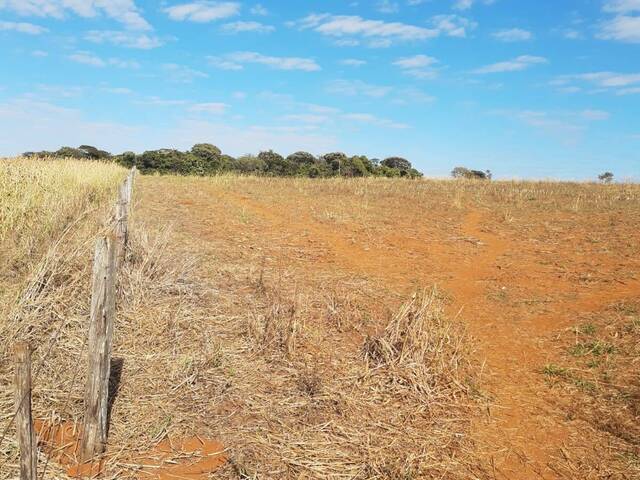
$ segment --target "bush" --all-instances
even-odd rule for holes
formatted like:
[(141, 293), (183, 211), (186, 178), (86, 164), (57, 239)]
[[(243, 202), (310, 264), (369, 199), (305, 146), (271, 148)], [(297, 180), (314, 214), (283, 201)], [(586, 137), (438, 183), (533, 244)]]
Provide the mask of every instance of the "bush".
[(469, 179), (492, 180), (492, 174), (490, 170), (483, 171), (475, 170), (468, 169), (464, 167), (455, 167), (451, 172), (451, 176), (458, 179), (460, 178)]
[(614, 174), (608, 171), (599, 175), (598, 178), (602, 183), (608, 184), (612, 182), (614, 177)]

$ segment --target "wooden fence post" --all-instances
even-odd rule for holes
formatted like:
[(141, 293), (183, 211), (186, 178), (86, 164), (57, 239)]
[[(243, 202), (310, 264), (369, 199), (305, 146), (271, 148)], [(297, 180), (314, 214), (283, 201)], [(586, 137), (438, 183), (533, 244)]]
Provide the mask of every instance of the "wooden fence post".
[(114, 234), (99, 238), (96, 244), (93, 269), (92, 292), (88, 347), (89, 367), (85, 392), (85, 411), (83, 435), (81, 440), (80, 457), (82, 461), (87, 461), (104, 451), (107, 438), (107, 419), (112, 340), (115, 311), (116, 239)]
[(129, 206), (128, 198), (129, 192), (129, 177), (120, 185), (118, 192), (118, 199), (116, 205), (116, 221), (115, 232), (117, 240), (117, 261), (118, 266), (122, 265), (126, 256), (126, 254), (128, 243), (128, 228)]
[(129, 206), (129, 208), (131, 208), (133, 189), (136, 171), (136, 167), (134, 166), (131, 170), (128, 176), (127, 183), (128, 181), (127, 187), (128, 185), (127, 199)]
[(25, 342), (19, 342), (14, 346), (15, 364), (15, 395), (16, 417), (17, 438), (20, 454), (20, 480), (36, 480), (37, 474), (37, 447), (32, 418), (31, 399), (31, 392), (32, 388), (31, 377), (31, 352), (30, 345)]

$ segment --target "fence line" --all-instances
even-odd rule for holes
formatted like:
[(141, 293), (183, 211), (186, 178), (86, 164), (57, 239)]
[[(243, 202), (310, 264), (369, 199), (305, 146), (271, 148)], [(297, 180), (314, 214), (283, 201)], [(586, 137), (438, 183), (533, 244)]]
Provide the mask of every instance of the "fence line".
[[(84, 399), (85, 411), (84, 415), (79, 459), (83, 462), (91, 461), (95, 456), (104, 452), (107, 439), (107, 417), (112, 341), (115, 318), (116, 294), (116, 282), (118, 272), (127, 259), (129, 228), (128, 223), (132, 207), (133, 184), (137, 171), (134, 166), (118, 189), (118, 196), (115, 206), (115, 215), (112, 232), (97, 239), (94, 255), (92, 274), (92, 294), (88, 341), (88, 372)], [(31, 374), (31, 346), (26, 342), (17, 342), (14, 347), (15, 363), (15, 400), (16, 410), (6, 429), (15, 421), (20, 460), (20, 480), (37, 480), (37, 446), (31, 408), (32, 379)]]

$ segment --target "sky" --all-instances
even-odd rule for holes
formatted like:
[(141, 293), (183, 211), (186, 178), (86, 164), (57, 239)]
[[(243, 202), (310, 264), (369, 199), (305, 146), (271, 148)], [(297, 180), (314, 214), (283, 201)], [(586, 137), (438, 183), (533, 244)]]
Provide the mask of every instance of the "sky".
[(188, 149), (197, 142), (213, 143), (232, 156), (272, 149), (285, 155), (302, 149), (317, 154), (335, 151), (381, 158), (395, 155), (405, 157), (428, 176), (446, 176), (455, 165), (492, 171), (497, 178), (591, 179), (607, 170), (618, 178), (640, 179), (640, 0), (316, 0), (206, 1), (86, 0), (0, 0), (0, 156), (88, 143), (115, 153), (165, 148)]

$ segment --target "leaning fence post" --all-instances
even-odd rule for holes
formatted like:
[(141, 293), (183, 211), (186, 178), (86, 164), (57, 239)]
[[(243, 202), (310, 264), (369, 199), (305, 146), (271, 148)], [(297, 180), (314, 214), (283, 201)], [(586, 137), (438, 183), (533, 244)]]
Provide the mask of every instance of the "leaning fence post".
[(128, 176), (127, 178), (120, 186), (118, 192), (118, 199), (116, 203), (116, 221), (115, 232), (117, 240), (117, 259), (118, 265), (122, 265), (125, 258), (128, 245), (128, 228), (129, 206), (128, 197), (130, 180)]
[(92, 292), (88, 347), (89, 365), (84, 401), (85, 407), (84, 428), (81, 442), (80, 457), (82, 461), (88, 461), (95, 455), (103, 452), (106, 444), (107, 436), (107, 418), (112, 339), (115, 310), (116, 239), (113, 234), (106, 237), (99, 238), (96, 244), (93, 269)]
[(15, 364), (15, 397), (17, 438), (20, 455), (20, 480), (36, 480), (37, 474), (37, 448), (32, 418), (31, 399), (31, 392), (32, 388), (31, 377), (31, 352), (30, 345), (25, 342), (19, 342), (14, 346)]

